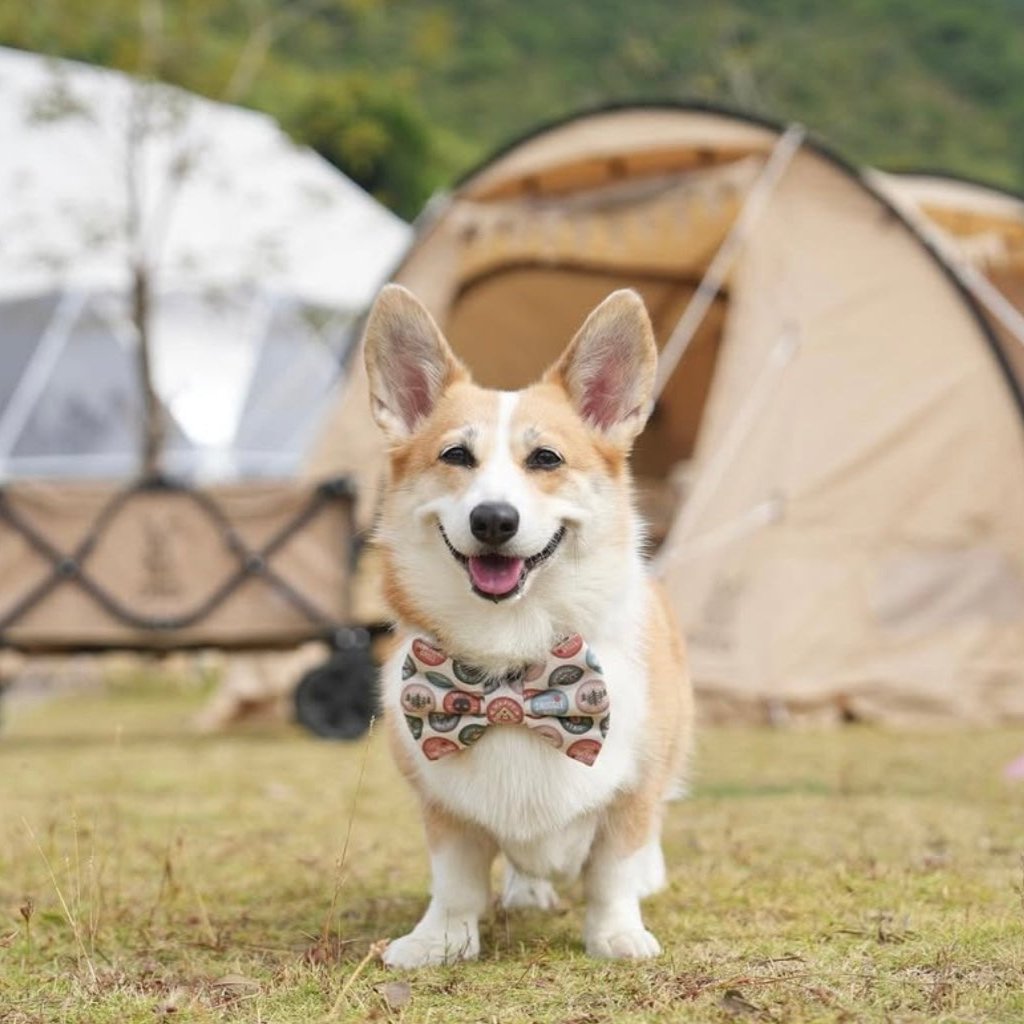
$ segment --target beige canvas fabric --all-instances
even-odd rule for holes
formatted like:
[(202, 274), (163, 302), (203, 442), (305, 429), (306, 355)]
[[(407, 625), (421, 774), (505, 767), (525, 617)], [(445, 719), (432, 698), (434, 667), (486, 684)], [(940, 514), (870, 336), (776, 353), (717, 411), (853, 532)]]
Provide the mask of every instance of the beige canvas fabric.
[[(694, 675), (706, 716), (727, 718), (984, 722), (1024, 717), (1024, 424), (988, 325), (923, 241), (863, 179), (811, 146), (797, 155), (744, 243), (719, 295), (667, 387), (636, 450), (640, 498), (660, 545), (660, 569), (689, 638)], [(659, 344), (664, 344), (730, 229), (779, 134), (759, 124), (699, 110), (616, 111), (567, 123), (509, 150), (458, 189), (423, 233), (396, 277), (426, 301), (460, 354), (485, 384), (519, 387), (554, 359), (591, 307), (615, 287), (637, 287), (651, 311)], [(368, 524), (383, 471), (383, 452), (369, 415), (358, 361), (310, 467), (315, 472), (352, 471), (363, 495), (359, 519)], [(989, 234), (1007, 207), (995, 202), (970, 223)]]
[(568, 122), (552, 131), (540, 133), (517, 146), (474, 175), (460, 190), (469, 199), (493, 198), (528, 193), (554, 194), (606, 185), (611, 181), (671, 171), (682, 172), (763, 152), (774, 143), (775, 131), (749, 121), (726, 117), (715, 111), (689, 110), (682, 116), (676, 107), (614, 110)]
[[(167, 631), (122, 623), (74, 577), (67, 574), (24, 613), (8, 624), (9, 613), (52, 577), (54, 563), (7, 522), (0, 518), (0, 613), (5, 641), (27, 650), (111, 646), (153, 648), (177, 646), (262, 647), (293, 645), (324, 633), (324, 626), (305, 615), (261, 573), (254, 573), (222, 602), (195, 621)], [(134, 616), (171, 619), (195, 612), (237, 572), (242, 560), (227, 542), (222, 528), (183, 493), (159, 491), (134, 495), (108, 522), (89, 551), (78, 559), (82, 574)], [(329, 620), (344, 623), (350, 618), (348, 576), (350, 511), (344, 501), (333, 500), (321, 506), (319, 511), (265, 560), (267, 565)], [(112, 485), (23, 482), (4, 487), (4, 501), (53, 550), (67, 556), (79, 550), (117, 489)], [(205, 490), (250, 552), (258, 553), (310, 505), (313, 487), (290, 483), (222, 486)]]
[(716, 552), (688, 559), (683, 537), (679, 559), (667, 566), (666, 579), (689, 632), (697, 676), (707, 706), (756, 715), (779, 713), (917, 720), (946, 716), (983, 721), (1024, 714), (1024, 431), (1004, 381), (963, 299), (902, 223), (882, 218), (879, 203), (809, 155), (799, 160), (785, 178), (734, 276), (726, 335), (701, 433), (695, 478), (714, 460), (781, 338), (794, 331), (799, 346), (791, 361), (778, 370), (754, 421), (698, 522), (688, 524), (692, 539), (739, 518), (770, 495), (783, 502), (781, 520)]
[[(937, 242), (948, 255), (955, 271), (964, 265), (977, 271), (987, 279), (1020, 315), (1024, 317), (1024, 199), (972, 181), (923, 175), (898, 175), (872, 172), (871, 180), (910, 215), (923, 221), (925, 231), (935, 232)], [(1003, 355), (1019, 380), (1024, 382), (1024, 319), (1011, 328), (983, 303), (979, 302), (980, 311), (999, 340)]]

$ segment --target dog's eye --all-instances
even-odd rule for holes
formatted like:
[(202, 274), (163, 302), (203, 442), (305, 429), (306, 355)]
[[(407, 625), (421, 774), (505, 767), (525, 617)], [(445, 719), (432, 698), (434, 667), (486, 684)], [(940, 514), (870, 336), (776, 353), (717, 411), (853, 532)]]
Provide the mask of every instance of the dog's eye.
[(440, 452), (439, 460), (449, 465), (473, 468), (476, 466), (476, 461), (472, 452), (465, 445), (451, 445), (444, 449)]
[(531, 452), (525, 461), (527, 469), (550, 470), (555, 469), (563, 464), (564, 460), (560, 454), (552, 448), (540, 447)]

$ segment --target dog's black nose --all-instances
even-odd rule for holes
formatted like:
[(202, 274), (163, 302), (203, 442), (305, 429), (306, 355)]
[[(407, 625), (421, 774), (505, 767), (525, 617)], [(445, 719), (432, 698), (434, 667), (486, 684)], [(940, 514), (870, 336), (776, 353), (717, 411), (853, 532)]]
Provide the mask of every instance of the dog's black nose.
[(506, 502), (484, 502), (473, 508), (469, 516), (471, 532), (479, 541), (492, 545), (500, 545), (510, 540), (517, 533), (519, 522), (519, 514), (514, 506)]

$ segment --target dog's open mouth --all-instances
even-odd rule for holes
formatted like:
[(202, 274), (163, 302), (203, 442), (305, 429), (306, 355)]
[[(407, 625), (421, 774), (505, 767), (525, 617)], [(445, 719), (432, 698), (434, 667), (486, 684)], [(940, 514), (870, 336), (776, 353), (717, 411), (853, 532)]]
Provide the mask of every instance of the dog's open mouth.
[(465, 567), (473, 590), (480, 596), (496, 602), (510, 598), (521, 592), (529, 573), (551, 557), (565, 537), (566, 527), (562, 524), (543, 549), (535, 554), (526, 558), (492, 553), (468, 556), (457, 550), (452, 544), (442, 526), (438, 524), (442, 538), (454, 558)]

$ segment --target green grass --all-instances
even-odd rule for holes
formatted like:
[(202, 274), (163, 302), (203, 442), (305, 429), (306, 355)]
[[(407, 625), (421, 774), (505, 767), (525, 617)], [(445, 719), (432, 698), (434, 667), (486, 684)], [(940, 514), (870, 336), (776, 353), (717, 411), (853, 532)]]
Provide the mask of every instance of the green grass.
[(1000, 778), (1000, 767), (1024, 745), (1019, 733), (894, 734), (862, 729), (825, 733), (706, 730), (701, 737), (693, 799), (672, 806), (666, 827), (671, 887), (648, 904), (647, 920), (667, 951), (661, 959), (643, 964), (597, 964), (581, 954), (578, 893), (557, 914), (492, 912), (485, 925), (482, 962), (394, 977), (368, 956), (372, 942), (407, 931), (423, 908), (428, 878), (415, 805), (389, 762), (382, 735), (349, 747), (318, 742), (285, 728), (198, 739), (185, 730), (198, 695), (137, 687), (12, 709), (0, 747), (0, 1017), (2, 1024), (205, 1022), (433, 1021), (536, 1022), (673, 1021), (1018, 1022), (1024, 1019), (1024, 905), (1022, 901), (1022, 791)]

